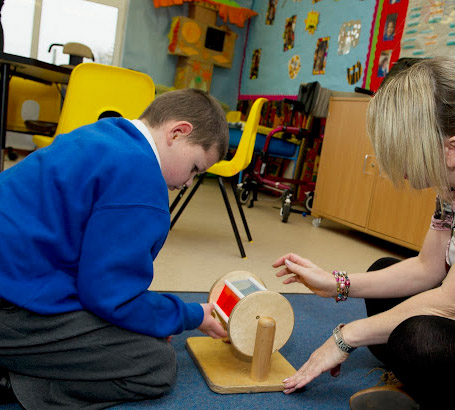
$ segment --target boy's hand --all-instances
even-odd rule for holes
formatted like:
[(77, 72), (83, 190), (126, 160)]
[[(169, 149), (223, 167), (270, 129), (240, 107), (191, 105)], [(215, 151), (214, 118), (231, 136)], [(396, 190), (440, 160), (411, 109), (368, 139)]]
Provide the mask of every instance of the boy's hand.
[(214, 309), (214, 305), (211, 303), (205, 303), (201, 305), (204, 311), (204, 318), (202, 324), (198, 328), (201, 332), (216, 339), (227, 337), (227, 331), (223, 327), (220, 322), (217, 321), (211, 314)]

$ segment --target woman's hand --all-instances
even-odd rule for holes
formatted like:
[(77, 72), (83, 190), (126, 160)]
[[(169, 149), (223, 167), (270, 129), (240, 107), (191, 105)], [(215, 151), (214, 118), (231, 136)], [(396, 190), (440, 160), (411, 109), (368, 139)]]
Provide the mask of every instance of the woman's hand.
[(289, 394), (295, 391), (295, 390), (303, 387), (324, 372), (329, 371), (332, 376), (337, 377), (340, 373), (341, 364), (348, 358), (349, 354), (344, 352), (337, 346), (333, 337), (330, 337), (323, 345), (313, 352), (307, 362), (292, 376), (284, 380), (284, 393)]
[(309, 260), (302, 258), (295, 254), (291, 253), (283, 256), (273, 263), (273, 267), (285, 266), (285, 268), (279, 271), (276, 275), (278, 277), (282, 277), (286, 275), (293, 275), (288, 277), (282, 282), (286, 284), (295, 282), (299, 282), (303, 284), (316, 294), (322, 297), (335, 297), (337, 294), (337, 287), (335, 278), (332, 274), (325, 271), (314, 264)]

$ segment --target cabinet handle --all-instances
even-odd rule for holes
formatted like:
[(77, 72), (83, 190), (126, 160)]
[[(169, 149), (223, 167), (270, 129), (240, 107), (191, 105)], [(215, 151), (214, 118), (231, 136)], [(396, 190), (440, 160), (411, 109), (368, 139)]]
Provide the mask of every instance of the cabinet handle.
[[(369, 175), (371, 175), (370, 173), (366, 172), (366, 169), (367, 161), (369, 157), (374, 157), (371, 155), (367, 155), (369, 154), (365, 155), (364, 159), (363, 168), (362, 172), (365, 173)], [(373, 162), (372, 165), (373, 169), (375, 166), (375, 165)]]
[[(371, 173), (366, 172), (367, 161), (369, 157), (374, 158), (374, 160), (371, 164), (372, 169), (373, 168), (376, 168), (376, 161), (374, 156), (372, 155), (367, 154), (366, 156), (365, 154), (363, 168), (362, 172), (368, 175), (374, 175)], [(380, 166), (378, 167), (378, 176), (381, 177), (386, 177), (382, 174)]]

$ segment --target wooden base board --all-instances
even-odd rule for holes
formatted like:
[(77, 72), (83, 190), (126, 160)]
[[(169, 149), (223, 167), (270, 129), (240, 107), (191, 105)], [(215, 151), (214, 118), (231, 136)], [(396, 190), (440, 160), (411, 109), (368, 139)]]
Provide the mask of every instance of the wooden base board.
[(266, 392), (283, 391), (283, 385), (282, 381), (296, 372), (293, 366), (278, 352), (273, 353), (271, 359), (271, 367), (268, 379), (263, 382), (258, 382), (250, 379), (251, 363), (238, 359), (233, 353), (231, 344), (226, 343), (219, 339), (213, 339), (209, 337), (192, 337), (187, 339), (186, 346), (191, 356), (198, 367), (211, 390), (221, 394)]

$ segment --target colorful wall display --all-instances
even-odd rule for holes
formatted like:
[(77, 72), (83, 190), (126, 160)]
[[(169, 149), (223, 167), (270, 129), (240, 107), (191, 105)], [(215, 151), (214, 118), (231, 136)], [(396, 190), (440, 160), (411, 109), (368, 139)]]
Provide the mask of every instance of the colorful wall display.
[(294, 55), (289, 61), (288, 65), (289, 77), (291, 79), (295, 79), (297, 76), (300, 70), (301, 66), (300, 56), (298, 55)]
[(261, 53), (262, 49), (255, 49), (253, 53), (251, 64), (250, 73), (250, 79), (257, 79), (259, 74), (259, 69)]
[(316, 31), (319, 20), (319, 13), (315, 11), (310, 11), (307, 16), (305, 20), (305, 30), (312, 34)]
[(338, 55), (345, 55), (350, 53), (352, 47), (356, 47), (359, 41), (361, 30), (362, 25), (360, 20), (350, 20), (352, 21), (345, 22), (341, 25), (338, 37)]
[(325, 69), (327, 58), (328, 52), (328, 48), (330, 37), (326, 37), (324, 38), (319, 38), (317, 43), (316, 48), (314, 55), (313, 74), (321, 75), (325, 73)]
[[(281, 99), (285, 97), (297, 97), (299, 84), (318, 81), (322, 87), (338, 91), (354, 91), (355, 86), (360, 86), (365, 70), (359, 67), (365, 67), (376, 0), (322, 0), (317, 2), (303, 1), (279, 0), (273, 12), (273, 24), (267, 24), (271, 0), (254, 1), (252, 8), (259, 14), (256, 19), (251, 20), (245, 52), (245, 59), (241, 77), (239, 99), (248, 99), (263, 95), (270, 99)], [(251, 62), (253, 51), (261, 48), (260, 71), (258, 77), (250, 80)], [(326, 49), (320, 51), (324, 58), (317, 57), (318, 43)], [(351, 69), (348, 80), (347, 69)]]
[(294, 48), (295, 33), (296, 21), (297, 16), (295, 15), (291, 17), (286, 19), (283, 36), (283, 51), (286, 51), (291, 49)]
[(347, 80), (350, 85), (357, 83), (360, 79), (362, 75), (362, 65), (360, 61), (359, 60), (356, 64), (351, 67), (347, 68)]
[(376, 91), (395, 62), (400, 58), (401, 40), (404, 34), (405, 28), (406, 13), (408, 8), (408, 0), (377, 0), (377, 5), (374, 16), (374, 21), (372, 31), (371, 42), (367, 59), (366, 70), (362, 87), (374, 91)]
[(266, 25), (272, 25), (274, 22), (278, 0), (269, 0), (269, 2), (266, 17)]
[(432, 57), (438, 55), (453, 55), (455, 52), (455, 0), (426, 1), (422, 0), (409, 0), (408, 10), (403, 34), (401, 42), (401, 50), (400, 57)]

